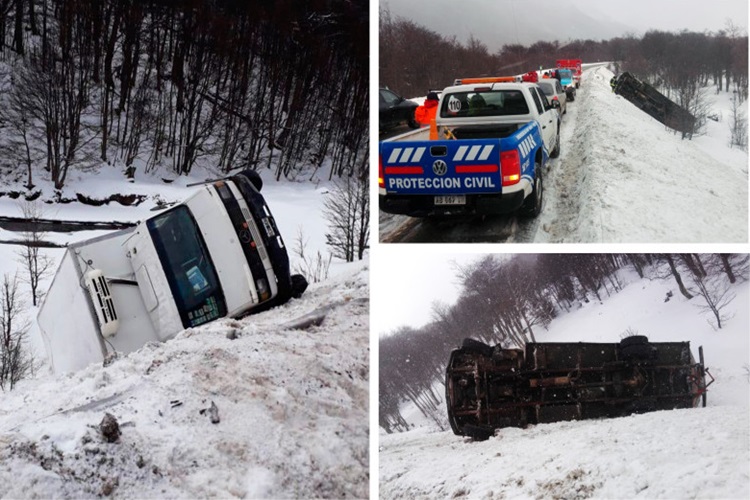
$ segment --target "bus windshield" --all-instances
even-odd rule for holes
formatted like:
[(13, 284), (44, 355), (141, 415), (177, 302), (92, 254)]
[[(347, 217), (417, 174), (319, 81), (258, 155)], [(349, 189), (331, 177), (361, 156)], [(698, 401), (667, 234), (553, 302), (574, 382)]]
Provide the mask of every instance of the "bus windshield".
[(147, 225), (179, 312), (183, 326), (187, 328), (200, 325), (226, 315), (227, 311), (226, 304), (216, 271), (196, 222), (186, 206), (180, 206), (148, 221)]

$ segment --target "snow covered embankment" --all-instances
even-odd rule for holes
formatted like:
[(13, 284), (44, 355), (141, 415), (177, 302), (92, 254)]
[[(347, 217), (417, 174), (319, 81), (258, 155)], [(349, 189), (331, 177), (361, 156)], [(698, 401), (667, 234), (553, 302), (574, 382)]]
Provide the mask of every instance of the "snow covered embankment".
[[(651, 242), (748, 242), (748, 200), (747, 155), (728, 155), (725, 147), (714, 155), (707, 154), (699, 143), (703, 138), (685, 140), (623, 98), (612, 93), (609, 84), (612, 72), (603, 67), (586, 72), (582, 88), (574, 104), (578, 107), (576, 133), (572, 143), (568, 144), (565, 164), (561, 167), (569, 178), (564, 182), (573, 189), (565, 195), (578, 205), (578, 217), (570, 220), (570, 211), (562, 211), (559, 217), (566, 218), (551, 225), (550, 242)], [(721, 161), (729, 158), (736, 160), (730, 164)]]
[[(183, 332), (167, 343), (152, 343), (106, 367), (93, 366), (69, 376), (25, 382), (12, 392), (0, 394), (0, 498), (59, 497), (79, 498), (113, 494), (128, 498), (283, 497), (368, 497), (369, 479), (368, 448), (369, 293), (368, 264), (360, 263), (327, 282), (311, 286), (305, 295), (278, 308), (239, 320), (226, 319)], [(117, 442), (107, 443), (98, 428), (106, 412), (115, 416), (122, 432)], [(295, 321), (313, 311), (330, 306), (322, 323)]]
[[(628, 285), (620, 292), (602, 301), (592, 300), (552, 321), (548, 331), (537, 332), (539, 342), (617, 342), (621, 333), (629, 329), (656, 342), (690, 341), (693, 354), (697, 357), (699, 346), (704, 346), (706, 365), (717, 381), (708, 389), (708, 407), (655, 412), (619, 418), (532, 425), (525, 429), (505, 428), (484, 443), (441, 431), (410, 405), (404, 405), (402, 415), (415, 429), (404, 433), (386, 434), (381, 428), (379, 461), (381, 498), (453, 498), (464, 495), (473, 498), (750, 498), (750, 428), (748, 421), (750, 374), (750, 341), (748, 337), (750, 288), (747, 282), (737, 283), (730, 292), (737, 295), (725, 311), (731, 318), (720, 331), (713, 329), (700, 309), (700, 298), (684, 299), (671, 281), (640, 279), (632, 272), (619, 278)], [(442, 395), (442, 382), (436, 382), (435, 392)], [(668, 292), (674, 293), (669, 301), (664, 300)]]
[(487, 442), (475, 442), (446, 433), (428, 433), (424, 430), (388, 436), (381, 444), (380, 461), (381, 467), (380, 498), (556, 498), (748, 498), (748, 462), (739, 458), (747, 455), (748, 446), (747, 423), (747, 407), (715, 407), (698, 410), (675, 410), (607, 420), (556, 423), (533, 426), (527, 429), (505, 428)]

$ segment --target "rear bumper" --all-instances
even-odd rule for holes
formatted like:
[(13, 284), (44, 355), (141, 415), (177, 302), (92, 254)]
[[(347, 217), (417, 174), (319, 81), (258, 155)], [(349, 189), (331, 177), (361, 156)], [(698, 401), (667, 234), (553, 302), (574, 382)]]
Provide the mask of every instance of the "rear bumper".
[(440, 206), (434, 205), (434, 195), (379, 195), (379, 209), (387, 213), (417, 217), (423, 217), (435, 215), (451, 215), (455, 214), (476, 215), (489, 215), (510, 213), (519, 209), (523, 203), (525, 195), (523, 189), (514, 192), (499, 194), (467, 195), (466, 205)]

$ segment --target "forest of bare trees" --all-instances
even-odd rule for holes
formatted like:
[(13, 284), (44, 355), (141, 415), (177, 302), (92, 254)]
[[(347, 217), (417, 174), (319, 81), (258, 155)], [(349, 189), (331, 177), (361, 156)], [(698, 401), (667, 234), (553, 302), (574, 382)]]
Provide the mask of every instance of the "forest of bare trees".
[(213, 1), (107, 0), (0, 0), (0, 170), (23, 177), (29, 189), (34, 185), (34, 167), (46, 168), (57, 189), (63, 186), (70, 170), (105, 164), (121, 166), (123, 171), (166, 169), (185, 175), (201, 160), (222, 172), (243, 168), (273, 168), (276, 179), (316, 173), (329, 177), (354, 176), (368, 178), (368, 3), (342, 0)]
[(409, 20), (393, 18), (387, 9), (380, 9), (380, 85), (386, 85), (407, 97), (424, 96), (428, 89), (444, 88), (460, 77), (516, 75), (544, 67), (554, 67), (557, 59), (579, 58), (586, 62), (609, 61), (618, 63), (619, 71), (629, 71), (663, 91), (672, 99), (701, 120), (705, 120), (706, 104), (700, 92), (701, 88), (713, 85), (717, 91), (735, 92), (740, 103), (748, 98), (748, 36), (730, 23), (723, 31), (712, 33), (650, 31), (641, 37), (629, 36), (600, 41), (588, 40), (540, 41), (528, 46), (508, 43), (493, 54), (481, 40), (472, 37), (465, 43), (429, 30)]
[(632, 269), (642, 278), (667, 280), (704, 315), (714, 329), (720, 329), (729, 318), (726, 307), (734, 297), (731, 284), (750, 279), (749, 255), (743, 254), (518, 254), (509, 259), (488, 255), (458, 269), (457, 274), (462, 292), (453, 306), (435, 305), (432, 312), (432, 322), (420, 328), (402, 327), (381, 338), (379, 344), (380, 426), (388, 432), (406, 429), (406, 423), (400, 413), (400, 405), (408, 400), (439, 426), (447, 424), (436, 388), (443, 379), (450, 351), (461, 344), (463, 338), (470, 337), (492, 345), (501, 344), (505, 347), (522, 347), (528, 342), (536, 341), (537, 332), (544, 330), (557, 315), (577, 308), (581, 302), (600, 301), (624, 289), (619, 270)]

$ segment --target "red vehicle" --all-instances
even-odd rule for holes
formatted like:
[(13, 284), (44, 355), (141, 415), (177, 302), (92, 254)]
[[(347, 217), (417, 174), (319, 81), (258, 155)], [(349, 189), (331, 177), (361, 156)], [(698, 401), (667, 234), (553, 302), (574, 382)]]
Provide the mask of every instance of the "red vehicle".
[(561, 59), (556, 61), (557, 68), (563, 68), (570, 69), (573, 73), (573, 78), (575, 83), (575, 87), (578, 88), (580, 87), (580, 81), (582, 73), (582, 59)]
[(536, 71), (532, 71), (527, 73), (522, 76), (522, 81), (527, 82), (537, 83), (539, 80), (539, 76), (537, 72)]

